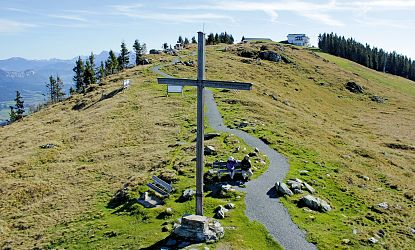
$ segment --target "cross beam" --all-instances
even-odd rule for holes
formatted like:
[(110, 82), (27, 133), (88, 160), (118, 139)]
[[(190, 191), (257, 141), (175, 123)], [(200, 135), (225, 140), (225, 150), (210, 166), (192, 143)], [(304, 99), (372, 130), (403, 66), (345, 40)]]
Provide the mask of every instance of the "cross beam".
[(253, 88), (251, 83), (238, 82), (205, 80), (205, 34), (202, 32), (198, 32), (198, 73), (197, 80), (190, 79), (168, 78), (158, 78), (158, 84), (164, 84), (180, 86), (197, 86), (197, 127), (196, 150), (196, 215), (203, 215), (203, 174), (204, 152), (204, 87), (221, 88), (229, 89), (250, 90)]
[(161, 84), (165, 84), (179, 86), (199, 86), (217, 88), (231, 89), (246, 90), (250, 90), (252, 89), (252, 85), (251, 83), (227, 81), (223, 81), (203, 80), (197, 80), (178, 78), (158, 78), (158, 83)]

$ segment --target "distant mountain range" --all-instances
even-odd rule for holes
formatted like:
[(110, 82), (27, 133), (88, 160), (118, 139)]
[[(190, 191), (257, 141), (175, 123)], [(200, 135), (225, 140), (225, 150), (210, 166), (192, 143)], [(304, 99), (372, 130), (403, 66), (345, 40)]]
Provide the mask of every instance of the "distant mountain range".
[[(47, 82), (50, 75), (54, 76), (59, 75), (64, 82), (65, 90), (68, 91), (73, 84), (72, 80), (73, 74), (73, 68), (78, 57), (66, 60), (58, 59), (30, 60), (18, 57), (0, 60), (0, 110), (7, 105), (1, 105), (4, 102), (12, 101), (15, 97), (16, 91), (22, 92), (23, 96), (29, 99), (33, 94), (38, 96), (46, 91), (45, 84)], [(105, 61), (108, 58), (109, 52), (104, 51), (99, 54), (95, 55), (95, 62), (97, 67), (100, 65), (101, 61)], [(82, 60), (88, 58), (88, 56), (81, 56)], [(0, 116), (0, 120), (8, 118)], [(34, 103), (26, 103), (29, 104), (36, 104)]]

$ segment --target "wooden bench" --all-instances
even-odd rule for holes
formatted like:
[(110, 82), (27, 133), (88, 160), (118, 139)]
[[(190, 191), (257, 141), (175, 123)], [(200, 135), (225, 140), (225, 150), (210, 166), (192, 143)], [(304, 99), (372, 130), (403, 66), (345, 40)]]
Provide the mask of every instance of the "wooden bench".
[[(216, 161), (212, 163), (212, 169), (209, 170), (209, 173), (214, 174), (216, 173), (218, 176), (219, 179), (222, 173), (229, 173), (229, 172), (226, 167), (227, 163), (226, 161)], [(240, 161), (237, 161), (234, 171), (236, 173), (242, 173), (242, 171), (240, 168)]]
[(156, 176), (152, 176), (153, 183), (147, 183), (147, 186), (157, 193), (164, 197), (168, 197), (173, 190), (173, 189), (172, 185), (162, 180)]

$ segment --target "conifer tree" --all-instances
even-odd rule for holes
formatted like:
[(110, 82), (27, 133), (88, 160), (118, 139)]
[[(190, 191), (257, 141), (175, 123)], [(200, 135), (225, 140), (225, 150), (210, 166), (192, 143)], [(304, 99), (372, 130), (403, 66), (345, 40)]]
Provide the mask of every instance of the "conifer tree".
[(98, 77), (100, 84), (101, 84), (106, 75), (106, 70), (104, 66), (104, 62), (101, 61), (101, 62), (98, 72), (98, 76), (100, 77)]
[(19, 120), (23, 118), (23, 115), (25, 111), (24, 108), (24, 102), (21, 97), (21, 95), (19, 91), (16, 91), (16, 96), (14, 100), (15, 100), (15, 106), (10, 106), (11, 111), (10, 112), (10, 122), (14, 122)]
[(146, 45), (144, 44), (140, 44), (138, 40), (135, 40), (133, 47), (134, 50), (136, 55), (136, 62), (135, 60), (136, 65), (142, 64), (142, 63), (144, 60), (144, 56), (146, 52)]
[(179, 36), (177, 43), (179, 43), (183, 45), (184, 42), (182, 36)]
[(117, 72), (119, 67), (118, 66), (118, 62), (117, 58), (115, 54), (111, 49), (109, 52), (109, 56), (106, 62), (105, 61), (106, 75), (111, 75)]
[(190, 45), (188, 44), (190, 43), (188, 39), (189, 38), (185, 38), (184, 41), (184, 46)]
[(162, 48), (165, 50), (169, 49), (168, 48), (168, 43), (163, 43)]
[(130, 53), (127, 48), (125, 42), (122, 42), (121, 45), (120, 56), (119, 54), (118, 61), (119, 65), (118, 65), (120, 70), (126, 69), (128, 67), (129, 61), (129, 53)]
[(84, 93), (85, 91), (84, 77), (85, 67), (81, 57), (78, 57), (78, 59), (74, 68), (73, 69), (73, 70), (75, 74), (73, 78), (73, 80), (75, 83), (75, 88), (78, 93)]
[(195, 37), (193, 36), (191, 40), (192, 44), (196, 44), (197, 42)]

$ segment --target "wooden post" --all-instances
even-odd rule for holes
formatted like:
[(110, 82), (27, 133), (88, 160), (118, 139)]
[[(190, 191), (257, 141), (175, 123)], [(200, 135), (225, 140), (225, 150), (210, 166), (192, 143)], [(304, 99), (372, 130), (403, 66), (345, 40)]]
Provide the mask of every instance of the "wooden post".
[(197, 134), (196, 157), (196, 215), (203, 215), (203, 178), (204, 156), (204, 90), (203, 81), (205, 78), (205, 36), (203, 32), (198, 32), (198, 72), (197, 79), (199, 83), (197, 87)]

